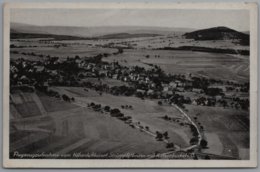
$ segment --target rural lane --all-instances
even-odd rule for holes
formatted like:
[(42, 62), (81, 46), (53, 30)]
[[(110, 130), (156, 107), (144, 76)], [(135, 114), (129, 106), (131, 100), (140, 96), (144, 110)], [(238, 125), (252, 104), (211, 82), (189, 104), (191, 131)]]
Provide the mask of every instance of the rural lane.
[[(202, 136), (200, 131), (197, 125), (195, 125), (197, 124), (193, 122), (191, 118), (190, 118), (188, 114), (187, 114), (180, 108), (176, 105), (174, 103), (174, 107), (180, 111), (188, 120), (196, 129), (198, 133), (198, 141), (197, 146), (199, 146), (202, 139)], [(188, 147), (189, 148), (184, 148), (188, 150), (190, 148)], [(193, 145), (191, 146), (190, 147), (191, 147), (195, 146)]]

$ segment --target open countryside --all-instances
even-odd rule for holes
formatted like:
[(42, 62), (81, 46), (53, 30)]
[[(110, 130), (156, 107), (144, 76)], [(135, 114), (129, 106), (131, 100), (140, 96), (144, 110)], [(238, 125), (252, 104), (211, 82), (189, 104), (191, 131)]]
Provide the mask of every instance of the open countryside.
[[(110, 30), (98, 35), (78, 36), (72, 35), (59, 35), (46, 26), (46, 32), (42, 32), (43, 27), (34, 26), (12, 22), (11, 28), (10, 53), (10, 158), (17, 158), (14, 152), (25, 153), (41, 153), (66, 154), (70, 156), (60, 158), (91, 159), (95, 157), (75, 156), (75, 154), (87, 155), (93, 153), (102, 155), (102, 159), (118, 159), (122, 158), (139, 159), (249, 159), (249, 35), (226, 27), (217, 27), (200, 30), (174, 31), (157, 28), (131, 28), (131, 32), (120, 28), (115, 28), (116, 34)], [(216, 33), (217, 37), (211, 37), (212, 33)], [(132, 155), (127, 157), (122, 156), (128, 153)], [(30, 33), (30, 27), (35, 29)]]

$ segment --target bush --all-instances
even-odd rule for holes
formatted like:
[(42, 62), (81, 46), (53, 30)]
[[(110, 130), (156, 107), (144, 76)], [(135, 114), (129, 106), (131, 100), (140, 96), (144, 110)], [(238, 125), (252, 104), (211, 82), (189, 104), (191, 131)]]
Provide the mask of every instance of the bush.
[(169, 118), (166, 114), (163, 118), (163, 119), (168, 120), (169, 120)]
[(66, 101), (70, 102), (70, 99), (67, 95), (63, 94), (62, 97), (63, 100)]
[(172, 143), (167, 143), (166, 148), (173, 148), (174, 146), (174, 144)]

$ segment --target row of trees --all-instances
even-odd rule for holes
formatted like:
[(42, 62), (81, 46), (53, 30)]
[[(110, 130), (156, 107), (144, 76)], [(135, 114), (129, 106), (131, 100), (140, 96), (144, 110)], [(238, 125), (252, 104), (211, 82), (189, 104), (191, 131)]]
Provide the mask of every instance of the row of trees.
[(103, 111), (109, 113), (111, 117), (115, 117), (123, 121), (125, 121), (130, 120), (131, 122), (132, 117), (130, 116), (125, 116), (125, 114), (124, 114), (117, 108), (111, 108), (110, 106), (106, 106), (102, 107), (101, 104), (96, 104), (92, 102), (93, 103), (88, 104), (88, 108), (89, 107), (96, 111), (103, 112)]
[(162, 133), (158, 131), (156, 131), (156, 140), (161, 141), (164, 139), (169, 139), (168, 132), (167, 131), (163, 133)]

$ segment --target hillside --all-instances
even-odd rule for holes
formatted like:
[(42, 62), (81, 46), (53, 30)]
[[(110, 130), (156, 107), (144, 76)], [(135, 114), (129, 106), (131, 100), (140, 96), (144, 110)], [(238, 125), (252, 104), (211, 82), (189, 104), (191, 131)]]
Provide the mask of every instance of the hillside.
[(249, 35), (226, 27), (213, 27), (215, 28), (211, 28), (199, 30), (192, 32), (187, 33), (183, 35), (184, 37), (188, 39), (201, 40), (239, 40), (239, 43), (243, 45), (249, 45)]
[[(110, 152), (116, 154), (122, 154), (126, 152), (132, 154), (137, 152), (143, 155), (150, 155), (156, 152), (166, 152), (167, 150), (164, 144), (158, 141), (153, 137), (132, 127), (116, 118), (104, 113), (102, 114), (83, 106), (78, 106), (72, 103), (66, 102), (56, 98), (50, 97), (41, 92), (27, 92), (17, 91), (11, 94), (10, 107), (11, 118), (10, 129), (10, 154), (11, 158), (15, 157), (13, 152), (17, 151), (21, 153), (32, 154), (40, 152), (54, 153), (58, 155), (65, 154), (69, 155), (68, 159), (74, 159), (78, 158), (82, 159), (87, 157), (76, 157), (72, 155), (75, 153), (80, 152), (84, 154), (95, 152), (98, 154), (105, 154)], [(65, 157), (55, 157), (60, 159)]]

